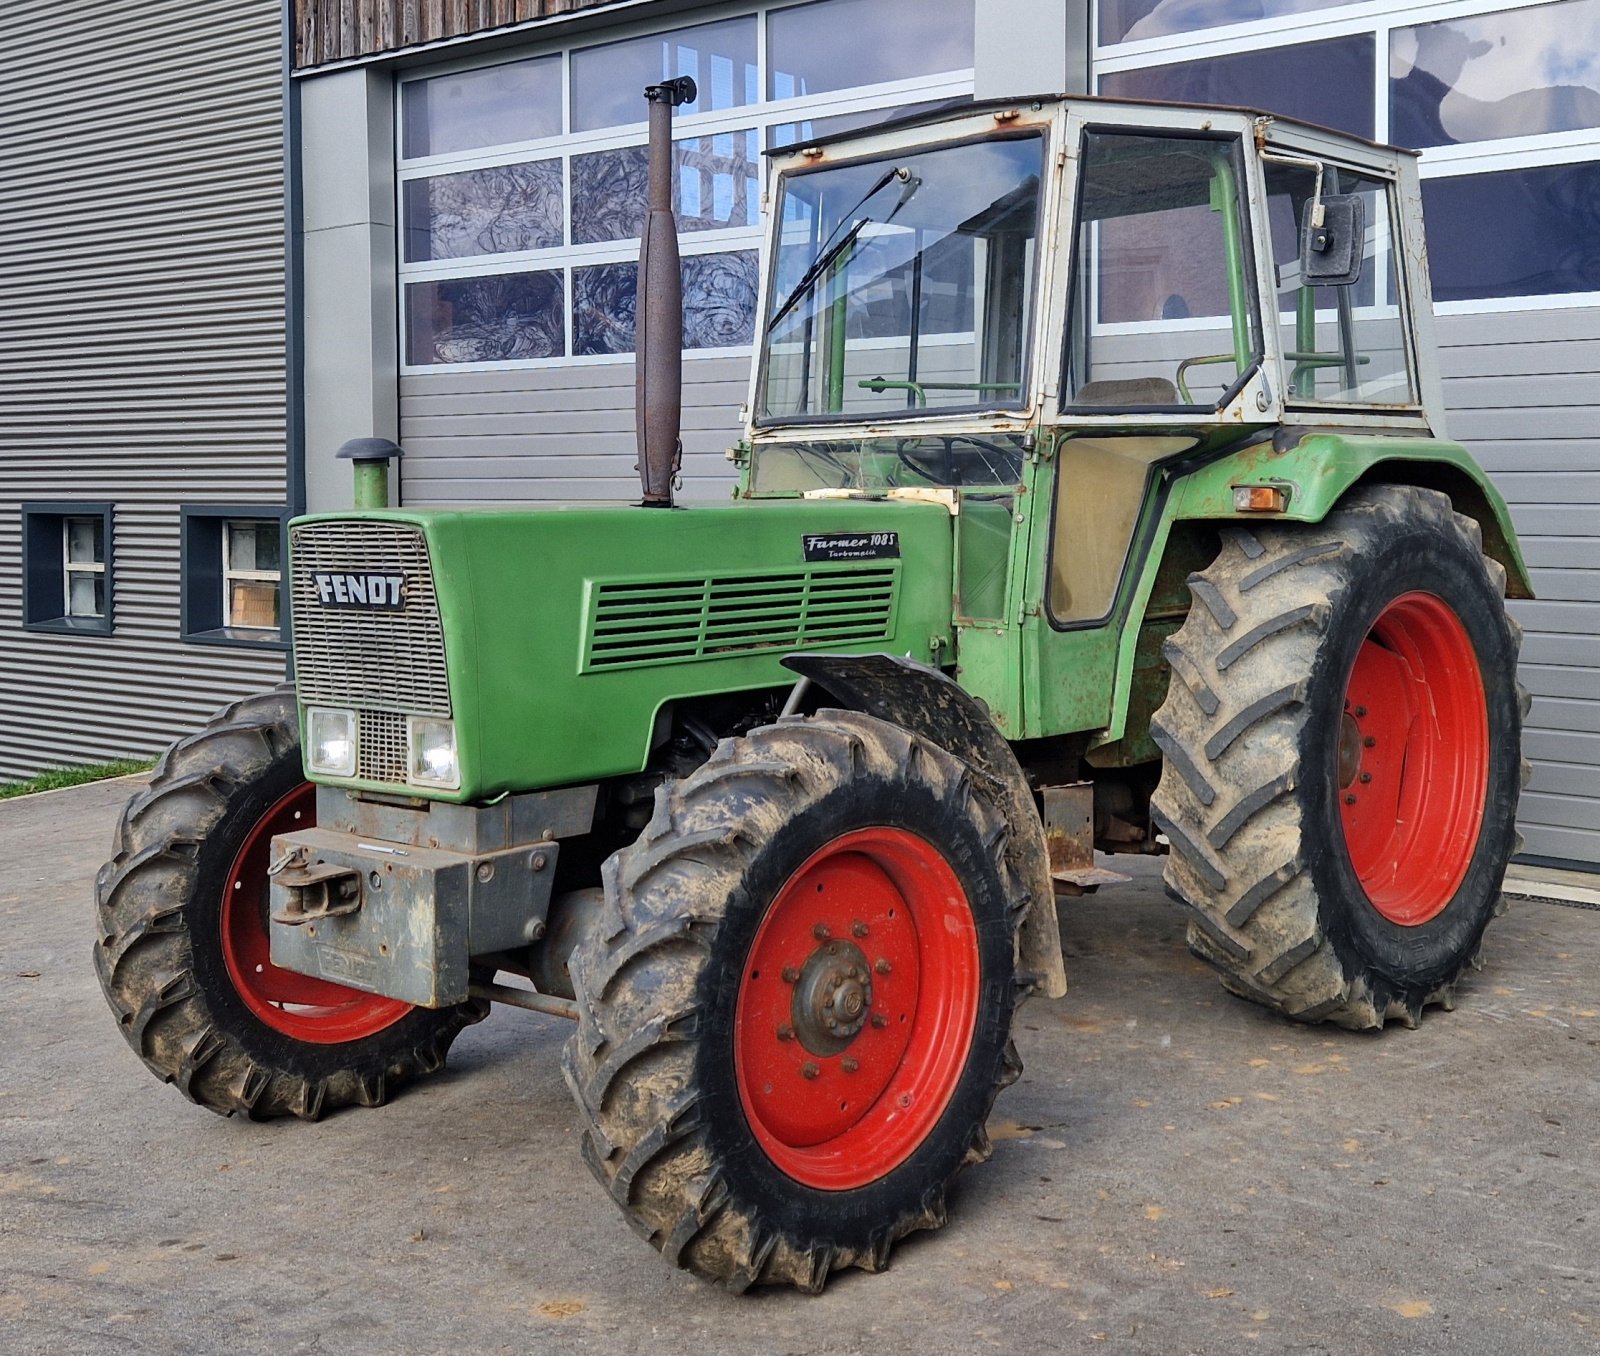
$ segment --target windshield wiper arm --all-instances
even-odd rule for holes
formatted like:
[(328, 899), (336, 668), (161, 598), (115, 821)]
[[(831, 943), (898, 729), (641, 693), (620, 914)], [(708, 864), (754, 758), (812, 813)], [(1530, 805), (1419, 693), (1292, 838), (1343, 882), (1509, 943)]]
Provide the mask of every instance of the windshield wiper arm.
[[(847, 232), (835, 242), (823, 249), (807, 268), (795, 286), (773, 313), (768, 323), (770, 330), (806, 296), (816, 281), (843, 253), (849, 249), (872, 218), (854, 216), (864, 205), (891, 183), (898, 180), (902, 184), (901, 197), (883, 220), (886, 225), (909, 200), (921, 185), (921, 180), (906, 167), (892, 167), (876, 182), (840, 220), (841, 226), (846, 219), (855, 218)], [(830, 237), (840, 228), (836, 225)]]

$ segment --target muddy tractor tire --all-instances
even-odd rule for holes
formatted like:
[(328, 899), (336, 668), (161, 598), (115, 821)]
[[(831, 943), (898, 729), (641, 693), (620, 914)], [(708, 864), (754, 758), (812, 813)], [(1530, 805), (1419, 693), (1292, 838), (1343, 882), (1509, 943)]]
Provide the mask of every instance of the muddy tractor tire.
[(261, 1119), (288, 1114), (310, 1120), (344, 1104), (379, 1105), (412, 1077), (441, 1068), (452, 1039), (487, 1010), (476, 1003), (435, 1012), (278, 969), (269, 962), (266, 914), (270, 837), (315, 822), (315, 790), (303, 778), (293, 690), (286, 687), (233, 704), (166, 752), (147, 787), (126, 805), (116, 831), (115, 856), (98, 874), (96, 895), (99, 935), (93, 954), (100, 982), (125, 1038), (153, 1073), (212, 1111)]
[(1015, 967), (1016, 936), (1027, 898), (1005, 862), (1006, 820), (997, 800), (963, 762), (906, 729), (860, 714), (827, 710), (724, 740), (703, 767), (658, 792), (653, 818), (639, 840), (605, 864), (605, 926), (571, 963), (581, 1022), (565, 1051), (564, 1070), (587, 1124), (583, 1156), (636, 1229), (673, 1263), (736, 1291), (771, 1282), (818, 1292), (835, 1269), (882, 1270), (897, 1239), (944, 1223), (946, 1190), (960, 1169), (990, 1154), (984, 1124), (997, 1093), (1021, 1072), (1009, 1032), (1022, 987)]
[(1514, 816), (1525, 775), (1519, 741), (1526, 699), (1514, 680), (1521, 629), (1505, 614), (1505, 570), (1482, 552), (1479, 527), (1438, 492), (1403, 485), (1359, 488), (1320, 524), (1226, 528), (1216, 562), (1188, 580), (1193, 601), (1187, 619), (1165, 646), (1172, 682), (1152, 729), (1165, 763), (1153, 804), (1154, 819), (1171, 844), (1165, 883), (1190, 914), (1189, 947), (1218, 970), (1229, 990), (1303, 1021), (1371, 1029), (1392, 1017), (1414, 1026), (1428, 1004), (1451, 1006), (1458, 977), (1477, 960), (1485, 927), (1501, 908), (1503, 871), (1519, 843)]

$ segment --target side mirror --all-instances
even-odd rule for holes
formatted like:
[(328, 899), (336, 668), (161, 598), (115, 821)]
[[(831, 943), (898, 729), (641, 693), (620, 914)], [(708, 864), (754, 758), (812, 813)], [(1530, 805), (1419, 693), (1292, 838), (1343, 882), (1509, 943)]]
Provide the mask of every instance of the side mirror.
[[(1361, 276), (1364, 250), (1364, 201), (1357, 194), (1331, 194), (1309, 200), (1304, 206), (1301, 227), (1300, 271), (1302, 284), (1314, 286), (1344, 286), (1352, 284)], [(1321, 221), (1316, 218), (1320, 205)]]

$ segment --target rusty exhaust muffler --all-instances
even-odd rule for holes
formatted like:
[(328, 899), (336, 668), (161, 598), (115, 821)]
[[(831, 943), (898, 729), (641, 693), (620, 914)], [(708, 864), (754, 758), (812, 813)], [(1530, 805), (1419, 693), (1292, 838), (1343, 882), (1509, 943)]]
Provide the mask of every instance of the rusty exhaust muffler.
[(646, 87), (644, 94), (649, 103), (648, 168), (648, 209), (642, 237), (636, 296), (636, 436), (644, 507), (673, 508), (673, 483), (681, 467), (682, 333), (682, 286), (676, 222), (672, 204), (672, 110), (697, 98), (697, 86), (691, 77), (680, 77)]

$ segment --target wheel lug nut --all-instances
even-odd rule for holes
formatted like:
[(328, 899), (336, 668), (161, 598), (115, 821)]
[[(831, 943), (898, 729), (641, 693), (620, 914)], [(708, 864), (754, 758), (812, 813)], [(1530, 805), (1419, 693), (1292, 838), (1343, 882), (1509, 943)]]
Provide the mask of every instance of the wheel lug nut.
[(818, 940), (826, 940), (832, 935), (829, 929), (823, 922), (818, 922), (813, 927), (812, 931), (814, 937)]
[(1353, 805), (1357, 804), (1357, 797), (1353, 794), (1347, 794), (1345, 797), (1345, 804), (1354, 806)]
[(785, 1024), (777, 1027), (777, 1040), (786, 1042), (795, 1039), (795, 1032), (792, 1026)]
[(1363, 746), (1367, 748), (1372, 748), (1376, 746), (1377, 740), (1372, 736), (1368, 736), (1363, 739)]
[(852, 930), (852, 934), (858, 938), (863, 938), (869, 935), (869, 930), (867, 924), (862, 921), (858, 920), (853, 923)]
[(1354, 710), (1354, 715), (1358, 718), (1364, 718), (1368, 713), (1367, 707), (1362, 706), (1357, 706)]
[(874, 1013), (871, 1018), (871, 1024), (874, 1028), (881, 1029), (888, 1026), (888, 1017), (881, 1013)]
[(816, 1079), (820, 1073), (820, 1068), (816, 1063), (808, 1061), (802, 1065), (800, 1072), (805, 1079), (810, 1080)]
[(846, 1073), (854, 1073), (860, 1068), (857, 1059), (847, 1057), (841, 1061), (841, 1068)]
[(891, 971), (891, 965), (887, 958), (880, 957), (876, 962), (874, 968), (877, 973), (881, 975), (888, 975)]
[(1372, 779), (1371, 773), (1367, 772), (1361, 772), (1359, 779), (1362, 783), (1370, 783)]
[(797, 982), (800, 976), (799, 970), (793, 966), (785, 966), (782, 971), (781, 976), (784, 982), (792, 984)]

